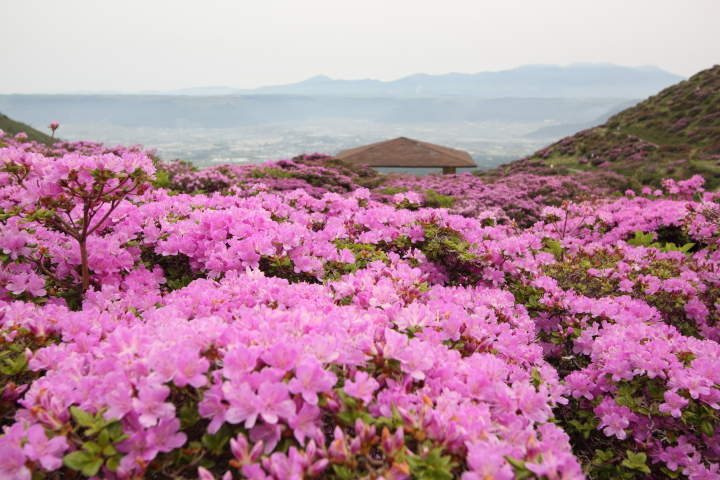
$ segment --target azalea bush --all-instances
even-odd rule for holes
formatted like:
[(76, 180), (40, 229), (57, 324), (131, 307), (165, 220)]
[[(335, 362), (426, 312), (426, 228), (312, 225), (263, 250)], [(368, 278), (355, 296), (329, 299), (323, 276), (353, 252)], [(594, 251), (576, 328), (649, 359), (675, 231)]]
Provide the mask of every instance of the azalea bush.
[[(448, 208), (450, 212), (475, 218), (485, 212), (491, 211), (498, 222), (505, 223), (515, 222), (522, 227), (529, 227), (539, 220), (542, 209), (547, 206), (560, 206), (565, 200), (580, 201), (597, 201), (603, 199), (613, 199), (615, 195), (638, 186), (632, 181), (617, 174), (599, 172), (549, 176), (524, 173), (506, 176), (497, 176), (491, 171), (480, 175), (465, 173), (458, 175), (433, 175), (422, 177), (411, 175), (390, 175), (384, 184), (386, 189), (391, 188), (398, 192), (407, 191), (416, 191), (424, 196), (426, 203), (436, 202), (434, 206)], [(441, 201), (436, 200), (439, 194), (453, 201)]]
[(275, 191), (286, 191), (301, 188), (314, 197), (318, 197), (328, 192), (339, 193), (348, 193), (360, 187), (374, 187), (383, 182), (381, 176), (371, 168), (339, 160), (327, 155), (315, 154), (297, 156), (290, 160), (269, 161), (261, 165), (220, 165), (199, 170), (190, 163), (179, 161), (158, 164), (160, 169), (166, 173), (168, 178), (168, 188), (183, 193), (196, 193), (231, 192), (235, 195), (245, 196), (254, 191), (253, 187), (260, 183)]
[[(79, 478), (367, 479), (660, 478), (717, 479), (720, 387), (717, 252), (720, 212), (716, 196), (702, 191), (702, 179), (665, 183), (663, 191), (637, 190), (616, 199), (588, 187), (587, 202), (560, 201), (532, 207), (539, 220), (528, 228), (504, 220), (494, 204), (460, 215), (451, 212), (466, 196), (443, 187), (467, 176), (380, 185), (372, 172), (313, 156), (259, 166), (197, 172), (181, 162), (162, 166), (164, 177), (156, 176), (154, 159), (142, 152), (65, 153), (57, 158), (15, 143), (0, 150), (1, 175), (0, 360), (0, 478), (74, 477)], [(423, 206), (430, 199), (445, 208)]]

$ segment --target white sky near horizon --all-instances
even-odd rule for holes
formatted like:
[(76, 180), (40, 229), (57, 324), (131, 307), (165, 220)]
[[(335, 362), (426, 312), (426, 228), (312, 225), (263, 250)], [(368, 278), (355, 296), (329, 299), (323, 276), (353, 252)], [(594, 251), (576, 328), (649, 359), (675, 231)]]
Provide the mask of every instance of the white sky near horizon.
[(626, 66), (653, 65), (686, 77), (720, 62), (720, 0), (253, 0), (0, 0), (0, 93), (48, 93), (113, 90), (131, 92), (149, 90), (170, 91), (187, 87), (224, 86), (246, 88), (293, 83), (321, 74), (337, 79), (376, 79), (387, 81), (418, 73), (439, 74), (454, 72), (470, 73), (505, 70), (528, 64), (612, 63)]

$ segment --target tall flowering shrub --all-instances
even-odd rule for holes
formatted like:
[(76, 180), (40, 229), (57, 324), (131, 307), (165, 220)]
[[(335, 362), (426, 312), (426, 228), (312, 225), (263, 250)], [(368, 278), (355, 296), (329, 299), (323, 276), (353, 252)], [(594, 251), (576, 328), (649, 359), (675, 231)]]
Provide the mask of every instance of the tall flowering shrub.
[[(70, 154), (57, 159), (7, 146), (0, 151), (0, 172), (5, 173), (0, 198), (2, 205), (2, 217), (6, 222), (6, 228), (2, 235), (4, 264), (12, 262), (19, 265), (8, 279), (9, 291), (16, 295), (27, 293), (33, 296), (42, 296), (46, 277), (59, 286), (83, 293), (90, 287), (90, 274), (88, 244), (95, 233), (103, 227), (111, 215), (126, 198), (144, 192), (154, 172), (152, 160), (141, 154), (125, 154), (121, 157), (111, 154), (88, 156)], [(79, 257), (76, 262), (79, 270), (60, 264), (50, 245), (37, 245), (33, 236), (49, 241), (74, 241)], [(21, 263), (29, 263), (33, 268), (23, 268)], [(74, 255), (70, 250), (63, 256)]]

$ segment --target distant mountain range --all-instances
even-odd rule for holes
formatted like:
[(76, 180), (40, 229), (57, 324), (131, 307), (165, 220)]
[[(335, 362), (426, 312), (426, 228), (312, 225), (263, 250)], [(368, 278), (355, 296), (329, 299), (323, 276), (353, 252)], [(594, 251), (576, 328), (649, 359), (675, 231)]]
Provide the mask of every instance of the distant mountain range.
[[(279, 94), (284, 95), (335, 96), (391, 96), (395, 97), (416, 96), (463, 96), (493, 98), (507, 97), (580, 98), (644, 98), (685, 79), (654, 66), (627, 67), (606, 63), (595, 64), (583, 63), (574, 63), (568, 66), (544, 65), (528, 65), (509, 70), (471, 74), (455, 73), (440, 75), (417, 74), (392, 81), (366, 80), (334, 80), (322, 74), (301, 82), (284, 85), (262, 87), (254, 89), (238, 89), (224, 86), (187, 88), (170, 92), (148, 91), (137, 93), (144, 95), (210, 96)], [(120, 92), (83, 92), (74, 92), (74, 94), (120, 94)]]
[(0, 95), (0, 112), (33, 126), (44, 125), (55, 119), (65, 124), (84, 125), (100, 124), (127, 127), (180, 128), (230, 128), (291, 122), (322, 121), (342, 119), (392, 125), (477, 123), (488, 122), (518, 122), (523, 123), (551, 121), (564, 124), (574, 124), (598, 118), (626, 100), (619, 98), (524, 98), (414, 97), (360, 97), (281, 95), (250, 95), (201, 97), (145, 95)]

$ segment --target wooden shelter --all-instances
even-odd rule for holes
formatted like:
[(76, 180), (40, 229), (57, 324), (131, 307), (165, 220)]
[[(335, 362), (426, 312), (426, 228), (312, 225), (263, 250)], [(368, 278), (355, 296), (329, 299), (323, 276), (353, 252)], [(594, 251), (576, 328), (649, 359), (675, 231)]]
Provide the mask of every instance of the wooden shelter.
[(403, 137), (395, 139), (344, 150), (337, 154), (336, 158), (343, 160), (375, 167), (435, 168), (443, 168), (443, 174), (455, 174), (458, 167), (472, 168), (478, 166), (467, 152)]

